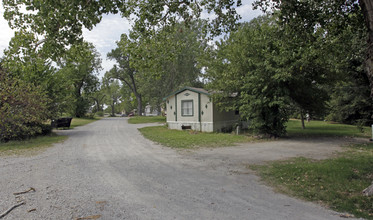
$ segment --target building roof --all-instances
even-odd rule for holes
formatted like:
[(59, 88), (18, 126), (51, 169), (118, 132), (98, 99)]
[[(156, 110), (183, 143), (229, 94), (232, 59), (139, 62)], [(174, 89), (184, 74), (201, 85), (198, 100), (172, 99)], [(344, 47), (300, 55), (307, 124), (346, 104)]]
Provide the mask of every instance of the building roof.
[(181, 89), (172, 93), (162, 99), (165, 100), (172, 96), (176, 95), (186, 90), (188, 90), (198, 93), (204, 94), (209, 96), (211, 94), (206, 90), (201, 88), (189, 87), (185, 87)]

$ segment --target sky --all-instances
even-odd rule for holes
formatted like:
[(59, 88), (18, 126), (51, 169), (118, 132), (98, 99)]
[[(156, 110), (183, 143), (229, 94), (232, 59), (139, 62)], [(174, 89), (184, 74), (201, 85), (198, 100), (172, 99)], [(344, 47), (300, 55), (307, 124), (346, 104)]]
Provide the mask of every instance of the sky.
[[(90, 31), (86, 30), (88, 29), (83, 30), (83, 36), (85, 40), (94, 44), (97, 50), (101, 54), (102, 64), (103, 70), (100, 71), (100, 79), (105, 73), (105, 72), (111, 69), (116, 62), (106, 59), (106, 54), (116, 47), (116, 43), (120, 38), (121, 34), (126, 33), (128, 34), (131, 26), (129, 22), (124, 18), (117, 14), (116, 15), (110, 14), (108, 15), (104, 15), (102, 21), (95, 27)], [(14, 36), (14, 31), (8, 27), (7, 21), (3, 18), (3, 14), (4, 10), (1, 4), (0, 11), (0, 57), (3, 56), (3, 52), (8, 46), (9, 41)], [(258, 10), (252, 10), (252, 4), (253, 0), (242, 0), (243, 5), (236, 9), (239, 15), (240, 14), (242, 18), (240, 21), (249, 21), (254, 18), (260, 15), (262, 13)]]

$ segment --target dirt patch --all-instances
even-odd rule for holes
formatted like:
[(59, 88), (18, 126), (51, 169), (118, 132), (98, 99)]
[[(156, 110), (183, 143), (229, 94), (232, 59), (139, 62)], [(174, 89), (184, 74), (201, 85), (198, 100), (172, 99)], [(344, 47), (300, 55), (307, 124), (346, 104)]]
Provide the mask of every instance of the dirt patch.
[(369, 141), (368, 139), (344, 138), (346, 137), (338, 138), (318, 137), (320, 138), (291, 138), (265, 142), (237, 144), (238, 146), (217, 148), (207, 148), (191, 150), (186, 153), (197, 158), (210, 159), (215, 160), (226, 161), (237, 164), (261, 164), (269, 161), (278, 160), (282, 160), (294, 157), (303, 157), (320, 160), (331, 157), (337, 153), (347, 149), (343, 147), (354, 143), (365, 143)]

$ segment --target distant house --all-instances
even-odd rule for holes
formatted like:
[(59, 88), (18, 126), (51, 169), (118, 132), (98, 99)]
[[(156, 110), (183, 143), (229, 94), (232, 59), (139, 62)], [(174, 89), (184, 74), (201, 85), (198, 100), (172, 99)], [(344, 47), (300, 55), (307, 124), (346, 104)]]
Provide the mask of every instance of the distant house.
[(145, 112), (144, 112), (146, 116), (156, 116), (160, 115), (160, 112), (156, 109), (155, 109), (149, 104), (148, 103), (145, 107)]
[(185, 129), (189, 129), (206, 132), (213, 132), (228, 131), (234, 129), (235, 124), (238, 122), (239, 118), (238, 112), (232, 111), (229, 112), (219, 111), (214, 104), (210, 93), (204, 89), (198, 88), (186, 87), (173, 93), (164, 98), (166, 102), (166, 110), (168, 127), (171, 129), (176, 129), (180, 130)]

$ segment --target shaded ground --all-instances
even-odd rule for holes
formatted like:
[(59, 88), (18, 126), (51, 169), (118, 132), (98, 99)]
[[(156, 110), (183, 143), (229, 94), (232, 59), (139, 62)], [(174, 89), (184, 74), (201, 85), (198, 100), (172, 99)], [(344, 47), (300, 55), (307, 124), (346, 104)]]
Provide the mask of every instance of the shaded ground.
[[(143, 138), (137, 129), (147, 125), (129, 125), (125, 118), (106, 118), (91, 124), (71, 130), (59, 131), (61, 134), (70, 136), (66, 142), (59, 144), (36, 156), (26, 157), (0, 157), (0, 213), (20, 201), (26, 201), (25, 205), (20, 206), (7, 215), (4, 219), (76, 219), (82, 217), (88, 217), (100, 219), (340, 219), (339, 214), (313, 204), (275, 193), (269, 188), (260, 184), (257, 176), (244, 172), (244, 164), (301, 155), (306, 150), (308, 155), (313, 155), (317, 158), (322, 158), (327, 150), (327, 156), (340, 149), (334, 139), (319, 143), (310, 142), (306, 147), (303, 141), (292, 140), (264, 143), (247, 144), (229, 148), (205, 149), (186, 151), (178, 151), (154, 144)], [(12, 193), (25, 190), (32, 186), (36, 191), (16, 196)]]
[(336, 153), (345, 150), (342, 146), (354, 143), (364, 143), (368, 142), (368, 139), (346, 138), (332, 138), (322, 137), (320, 138), (290, 138), (273, 141), (250, 143), (238, 144), (238, 146), (217, 148), (208, 148), (186, 151), (185, 155), (192, 155), (197, 158), (202, 159), (208, 159), (216, 163), (220, 163), (226, 161), (233, 164), (238, 164), (242, 163), (247, 164), (261, 164), (268, 161), (287, 159), (293, 157), (305, 157), (319, 160), (331, 157)]

